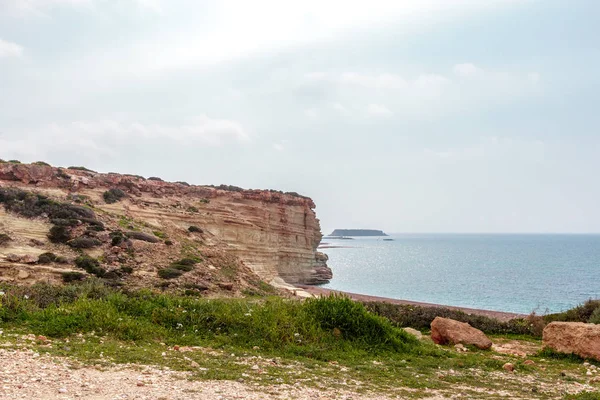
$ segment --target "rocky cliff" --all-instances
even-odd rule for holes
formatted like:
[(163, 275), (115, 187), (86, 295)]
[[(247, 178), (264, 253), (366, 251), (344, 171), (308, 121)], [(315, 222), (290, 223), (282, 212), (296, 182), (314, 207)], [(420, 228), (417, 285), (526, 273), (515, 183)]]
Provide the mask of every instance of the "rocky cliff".
[[(315, 251), (321, 239), (320, 225), (315, 213), (315, 205), (312, 199), (292, 193), (260, 190), (245, 190), (229, 186), (193, 186), (183, 182), (170, 184), (159, 179), (111, 173), (103, 174), (83, 169), (57, 168), (41, 163), (35, 164), (0, 163), (0, 188), (16, 188), (24, 192), (39, 194), (53, 201), (83, 205), (95, 213), (95, 217), (103, 227), (97, 234), (88, 228), (83, 234), (103, 243), (89, 251), (102, 261), (115, 266), (123, 263), (114, 247), (107, 243), (113, 236), (124, 234), (128, 239), (133, 238), (127, 231), (135, 231), (155, 236), (157, 242), (127, 240), (140, 249), (129, 263), (147, 275), (154, 273), (164, 264), (192, 252), (205, 261), (211, 253), (234, 258), (223, 264), (237, 263), (268, 283), (281, 277), (287, 283), (317, 284), (327, 282), (331, 277), (331, 270), (326, 266), (327, 256)], [(0, 247), (0, 267), (14, 264), (7, 256), (30, 255), (35, 256), (50, 249), (75, 257), (78, 253), (68, 246), (48, 243), (47, 234), (53, 223), (48, 213), (27, 218), (0, 207), (0, 233), (8, 236), (11, 240)], [(116, 200), (105, 195), (111, 191), (120, 195)], [(206, 261), (205, 269), (220, 269)], [(84, 228), (70, 227), (71, 233)], [(17, 198), (16, 202), (28, 202)]]

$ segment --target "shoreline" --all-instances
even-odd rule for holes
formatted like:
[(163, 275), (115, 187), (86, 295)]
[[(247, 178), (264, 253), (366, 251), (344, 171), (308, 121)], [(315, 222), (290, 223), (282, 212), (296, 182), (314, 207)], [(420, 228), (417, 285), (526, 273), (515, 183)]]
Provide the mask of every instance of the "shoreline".
[(507, 312), (452, 306), (414, 301), (397, 299), (368, 295), (354, 293), (324, 288), (316, 286), (304, 285), (294, 285), (315, 296), (327, 296), (332, 293), (343, 294), (348, 296), (354, 300), (366, 302), (370, 301), (377, 302), (385, 302), (393, 304), (406, 305), (411, 305), (423, 307), (438, 307), (465, 312), (466, 314), (483, 316), (505, 322), (515, 318), (523, 318), (528, 316), (523, 314)]

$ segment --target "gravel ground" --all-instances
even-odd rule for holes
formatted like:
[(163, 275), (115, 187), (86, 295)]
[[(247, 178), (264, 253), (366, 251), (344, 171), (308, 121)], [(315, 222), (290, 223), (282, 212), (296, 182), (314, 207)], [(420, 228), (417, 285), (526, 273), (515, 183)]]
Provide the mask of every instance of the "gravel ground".
[(129, 365), (100, 370), (92, 367), (79, 367), (69, 359), (40, 355), (30, 350), (12, 350), (0, 349), (0, 399), (59, 399), (63, 400), (74, 399), (112, 400), (121, 399), (151, 400), (228, 399), (361, 399), (384, 400), (390, 397), (369, 395), (364, 396), (338, 391), (331, 393), (324, 392), (317, 389), (285, 385), (256, 387), (243, 383), (228, 381), (188, 381), (185, 373)]

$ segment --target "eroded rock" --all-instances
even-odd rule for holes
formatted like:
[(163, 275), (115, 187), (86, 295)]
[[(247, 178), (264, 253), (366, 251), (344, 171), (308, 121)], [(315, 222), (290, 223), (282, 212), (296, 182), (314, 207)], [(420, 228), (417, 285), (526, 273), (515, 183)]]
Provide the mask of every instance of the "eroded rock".
[(431, 339), (437, 344), (457, 344), (472, 345), (482, 349), (489, 349), (492, 345), (492, 341), (481, 331), (469, 325), (469, 324), (446, 318), (436, 317), (431, 324)]
[(552, 322), (546, 326), (543, 332), (543, 344), (544, 348), (549, 348), (557, 352), (567, 354), (575, 354), (584, 358), (592, 358), (600, 361), (600, 325), (575, 322)]

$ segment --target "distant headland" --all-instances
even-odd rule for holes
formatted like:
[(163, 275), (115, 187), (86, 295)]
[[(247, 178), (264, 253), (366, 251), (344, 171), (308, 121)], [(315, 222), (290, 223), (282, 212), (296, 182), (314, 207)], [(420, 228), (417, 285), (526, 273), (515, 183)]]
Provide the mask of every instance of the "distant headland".
[(333, 237), (356, 236), (389, 236), (381, 230), (363, 229), (336, 229), (328, 236)]

